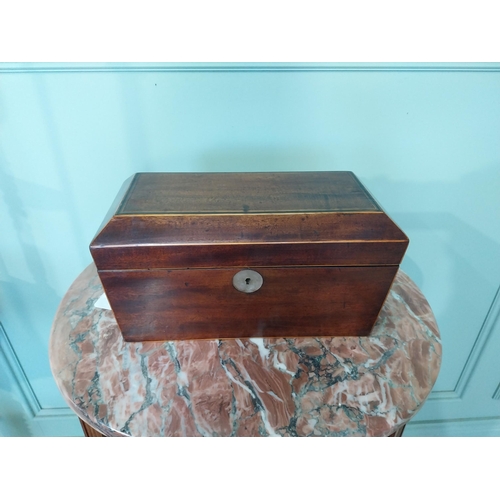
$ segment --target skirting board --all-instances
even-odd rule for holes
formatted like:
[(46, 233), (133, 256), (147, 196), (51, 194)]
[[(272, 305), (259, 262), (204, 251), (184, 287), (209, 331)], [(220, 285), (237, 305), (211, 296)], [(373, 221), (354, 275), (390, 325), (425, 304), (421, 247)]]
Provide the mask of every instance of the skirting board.
[[(490, 419), (479, 419), (429, 422), (423, 423), (417, 422), (408, 424), (404, 431), (403, 437), (500, 437), (500, 418), (494, 418)], [(82, 429), (76, 416), (73, 414), (66, 416), (40, 417), (33, 419), (33, 427), (36, 435), (43, 436), (83, 436)]]
[(403, 437), (500, 437), (500, 417), (496, 418), (486, 418), (438, 421), (409, 423), (405, 429)]

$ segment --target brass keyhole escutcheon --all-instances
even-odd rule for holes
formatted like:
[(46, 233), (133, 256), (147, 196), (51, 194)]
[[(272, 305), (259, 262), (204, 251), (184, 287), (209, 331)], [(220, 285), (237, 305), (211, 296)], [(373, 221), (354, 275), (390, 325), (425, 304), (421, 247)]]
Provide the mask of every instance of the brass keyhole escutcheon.
[(233, 277), (233, 285), (238, 291), (246, 293), (252, 293), (260, 289), (263, 283), (263, 278), (258, 272), (251, 270), (243, 270), (236, 273)]

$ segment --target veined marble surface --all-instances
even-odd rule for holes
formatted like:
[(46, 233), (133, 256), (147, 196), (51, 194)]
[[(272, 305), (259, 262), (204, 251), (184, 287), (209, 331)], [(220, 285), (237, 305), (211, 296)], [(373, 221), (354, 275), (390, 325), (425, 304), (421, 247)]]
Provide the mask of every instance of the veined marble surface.
[(93, 307), (103, 292), (95, 267), (92, 263), (75, 281), (63, 299), (55, 318), (50, 339), (50, 359), (53, 375), (65, 399), (78, 416), (105, 435), (118, 436), (389, 436), (408, 421), (422, 406), (436, 381), (441, 361), (441, 342), (434, 316), (426, 300), (417, 287), (403, 272), (399, 271), (371, 335), (366, 337), (279, 338), (130, 343), (124, 342), (111, 311)]

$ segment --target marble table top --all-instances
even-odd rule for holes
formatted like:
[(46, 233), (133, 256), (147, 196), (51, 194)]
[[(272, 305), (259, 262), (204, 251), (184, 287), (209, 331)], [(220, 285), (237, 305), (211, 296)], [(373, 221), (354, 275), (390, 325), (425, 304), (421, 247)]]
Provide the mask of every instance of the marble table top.
[(277, 338), (125, 343), (111, 311), (94, 307), (103, 292), (95, 267), (92, 263), (74, 282), (62, 300), (54, 321), (50, 339), (50, 361), (53, 374), (63, 397), (80, 418), (106, 436), (388, 436), (408, 422), (422, 406), (435, 383), (441, 364), (441, 342), (434, 316), (425, 298), (408, 276), (399, 270), (370, 337)]

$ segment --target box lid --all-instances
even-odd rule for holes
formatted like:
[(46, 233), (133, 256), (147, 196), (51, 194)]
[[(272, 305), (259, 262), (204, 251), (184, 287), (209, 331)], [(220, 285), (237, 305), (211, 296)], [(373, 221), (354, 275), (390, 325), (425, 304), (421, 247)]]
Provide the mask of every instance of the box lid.
[(396, 265), (400, 263), (408, 244), (408, 238), (385, 213), (352, 172), (321, 172), (223, 173), (138, 173), (125, 183), (111, 210), (90, 246), (90, 251), (99, 270), (127, 269), (286, 266), (321, 266)]

